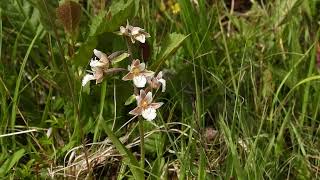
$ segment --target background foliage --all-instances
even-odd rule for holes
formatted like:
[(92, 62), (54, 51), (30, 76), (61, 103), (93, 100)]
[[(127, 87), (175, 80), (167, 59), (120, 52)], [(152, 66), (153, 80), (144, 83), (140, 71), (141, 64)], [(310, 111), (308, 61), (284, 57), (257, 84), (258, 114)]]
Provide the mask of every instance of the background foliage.
[[(318, 12), (319, 2), (311, 0), (276, 0), (270, 1), (228, 0), (224, 1), (204, 0), (163, 0), (159, 1), (137, 0), (106, 1), (100, 0), (80, 1), (34, 0), (1, 0), (0, 5), (0, 99), (0, 178), (55, 178), (71, 177), (105, 179), (112, 177), (120, 179), (133, 177), (129, 167), (133, 166), (123, 152), (128, 151), (139, 159), (139, 133), (136, 120), (127, 114), (135, 104), (124, 105), (131, 93), (129, 85), (121, 81), (122, 75), (110, 76), (101, 84), (81, 87), (81, 80), (86, 70), (94, 48), (110, 54), (115, 51), (126, 49), (125, 40), (113, 33), (128, 21), (132, 24), (146, 29), (151, 35), (146, 44), (138, 44), (134, 47), (135, 57), (145, 61), (154, 71), (164, 68), (168, 86), (165, 94), (158, 97), (157, 101), (165, 102), (154, 122), (145, 122), (146, 140), (146, 160), (145, 176), (150, 179), (232, 179), (320, 179), (320, 124), (319, 120), (320, 92), (319, 86), (320, 50), (318, 43), (319, 16)], [(106, 134), (108, 127), (125, 146), (122, 152), (115, 148)], [(127, 66), (128, 62), (123, 60), (118, 66)]]

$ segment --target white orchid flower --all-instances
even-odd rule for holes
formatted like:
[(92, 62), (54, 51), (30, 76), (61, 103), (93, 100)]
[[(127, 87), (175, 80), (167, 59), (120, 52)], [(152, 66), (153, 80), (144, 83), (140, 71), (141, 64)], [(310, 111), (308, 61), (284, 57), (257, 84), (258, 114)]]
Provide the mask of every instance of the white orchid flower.
[(162, 102), (153, 103), (152, 100), (153, 100), (152, 96), (152, 92), (148, 92), (146, 95), (146, 92), (144, 90), (140, 90), (140, 94), (137, 96), (136, 97), (137, 102), (137, 106), (136, 108), (129, 112), (129, 114), (137, 116), (142, 115), (142, 117), (148, 121), (151, 121), (155, 119), (157, 114), (156, 113), (156, 109), (160, 108), (163, 104)]
[[(108, 69), (109, 67), (109, 62), (108, 58), (106, 54), (98, 50), (94, 49), (93, 52), (96, 57), (92, 58), (90, 62), (90, 65), (92, 70), (92, 74), (86, 74), (83, 79), (82, 82), (82, 86), (85, 86), (88, 82), (92, 80), (96, 80), (96, 84), (101, 83), (103, 79), (104, 75), (104, 71)], [(98, 61), (97, 59), (98, 57)]]
[(121, 79), (125, 81), (129, 80), (133, 80), (134, 85), (139, 88), (141, 88), (145, 87), (146, 81), (147, 83), (147, 78), (152, 77), (154, 74), (154, 72), (146, 70), (145, 67), (145, 63), (140, 63), (140, 60), (136, 59), (137, 60), (133, 60), (131, 65), (128, 66), (129, 73), (125, 75), (125, 76)]
[(120, 29), (120, 35), (124, 35), (130, 37), (132, 43), (135, 43), (135, 39), (136, 40), (142, 43), (145, 43), (146, 38), (147, 38), (151, 37), (149, 33), (148, 33), (143, 29), (139, 27), (136, 27), (129, 25), (128, 21), (126, 27), (121, 26)]
[(148, 84), (149, 84), (151, 88), (156, 89), (160, 88), (161, 85), (162, 87), (162, 92), (165, 92), (166, 88), (166, 81), (167, 80), (163, 79), (163, 74), (161, 70), (156, 77), (149, 78), (148, 80)]
[(122, 54), (120, 53), (122, 52), (117, 52), (113, 53), (109, 56), (108, 56), (104, 53), (98, 50), (94, 49), (93, 52), (96, 57), (92, 58), (90, 61), (90, 66), (92, 71), (89, 71), (92, 73), (87, 74), (83, 77), (82, 84), (82, 86), (85, 86), (89, 81), (94, 80), (96, 81), (96, 84), (101, 83), (105, 76), (105, 75), (121, 71), (126, 70), (122, 68), (109, 68), (110, 63), (112, 60)]

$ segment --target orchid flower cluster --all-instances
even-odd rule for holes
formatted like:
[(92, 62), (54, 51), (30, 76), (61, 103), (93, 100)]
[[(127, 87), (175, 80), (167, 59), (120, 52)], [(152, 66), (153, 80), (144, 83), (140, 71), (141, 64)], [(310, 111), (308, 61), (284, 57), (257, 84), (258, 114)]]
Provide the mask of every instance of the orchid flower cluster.
[[(129, 114), (136, 116), (142, 116), (145, 120), (151, 121), (156, 118), (156, 109), (160, 108), (164, 104), (161, 102), (153, 102), (152, 90), (161, 88), (164, 93), (167, 86), (161, 70), (155, 77), (155, 72), (146, 69), (146, 64), (138, 59), (133, 59), (127, 70), (129, 71), (121, 80), (128, 81), (133, 81), (134, 87), (136, 89), (140, 89), (139, 94), (134, 95), (137, 102), (137, 107), (130, 111)], [(90, 81), (95, 81), (97, 84), (102, 82), (106, 75), (111, 73), (118, 72), (126, 70), (122, 68), (109, 68), (113, 64), (113, 60), (122, 54), (118, 52), (112, 54), (108, 56), (104, 53), (98, 50), (94, 49), (93, 52), (95, 57), (90, 60), (91, 71), (83, 77), (82, 86), (84, 86)], [(125, 36), (129, 44), (138, 41), (141, 43), (145, 43), (146, 39), (150, 37), (150, 34), (140, 27), (136, 27), (132, 26), (127, 23), (126, 27), (120, 26), (120, 32), (116, 32), (119, 35)]]

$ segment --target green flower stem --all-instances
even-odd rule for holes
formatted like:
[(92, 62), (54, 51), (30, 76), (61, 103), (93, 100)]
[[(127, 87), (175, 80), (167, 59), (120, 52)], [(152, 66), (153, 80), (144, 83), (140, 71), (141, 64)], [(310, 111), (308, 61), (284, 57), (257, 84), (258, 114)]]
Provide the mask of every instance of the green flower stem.
[(140, 155), (141, 153), (140, 157), (141, 155), (140, 161), (140, 165), (141, 169), (144, 169), (145, 157), (144, 142), (144, 129), (143, 120), (140, 116), (139, 118), (139, 124), (140, 140)]
[(127, 44), (128, 53), (130, 56), (131, 61), (133, 61), (133, 56), (132, 52), (131, 41), (129, 37), (126, 37), (126, 46)]

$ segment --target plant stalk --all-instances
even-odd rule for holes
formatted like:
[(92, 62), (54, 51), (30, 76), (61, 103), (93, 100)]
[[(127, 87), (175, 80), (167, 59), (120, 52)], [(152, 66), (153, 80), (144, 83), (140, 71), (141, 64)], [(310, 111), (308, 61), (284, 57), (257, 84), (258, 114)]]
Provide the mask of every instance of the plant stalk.
[(141, 169), (144, 169), (145, 157), (144, 141), (144, 129), (143, 120), (140, 116), (139, 118), (139, 124), (140, 140), (140, 157), (141, 155), (140, 161), (140, 165)]

